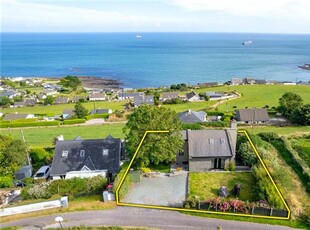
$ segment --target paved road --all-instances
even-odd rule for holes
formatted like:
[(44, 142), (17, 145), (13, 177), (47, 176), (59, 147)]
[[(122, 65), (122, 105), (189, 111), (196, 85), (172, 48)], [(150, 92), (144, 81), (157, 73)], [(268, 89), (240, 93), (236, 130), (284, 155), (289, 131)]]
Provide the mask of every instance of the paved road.
[[(66, 227), (78, 226), (82, 225), (87, 226), (134, 226), (147, 227), (155, 229), (179, 230), (183, 229), (194, 230), (202, 229), (211, 230), (216, 230), (219, 225), (224, 230), (266, 230), (287, 230), (292, 228), (282, 226), (266, 225), (253, 223), (232, 221), (222, 220), (185, 215), (175, 211), (158, 210), (128, 207), (121, 207), (119, 206), (114, 209), (110, 210), (77, 212), (61, 214), (64, 219), (63, 226)], [(14, 226), (20, 226), (24, 229), (39, 229), (40, 227), (43, 229), (50, 227), (59, 227), (59, 224), (55, 224), (54, 218), (58, 215), (49, 215), (51, 216), (46, 216), (19, 220), (2, 224), (1, 227)]]

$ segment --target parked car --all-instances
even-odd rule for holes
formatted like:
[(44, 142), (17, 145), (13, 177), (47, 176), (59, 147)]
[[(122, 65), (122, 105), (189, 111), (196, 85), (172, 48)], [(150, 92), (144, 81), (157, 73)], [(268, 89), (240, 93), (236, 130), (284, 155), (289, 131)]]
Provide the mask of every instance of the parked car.
[(50, 175), (50, 167), (48, 166), (42, 166), (36, 173), (34, 176), (34, 179), (48, 179), (48, 178)]

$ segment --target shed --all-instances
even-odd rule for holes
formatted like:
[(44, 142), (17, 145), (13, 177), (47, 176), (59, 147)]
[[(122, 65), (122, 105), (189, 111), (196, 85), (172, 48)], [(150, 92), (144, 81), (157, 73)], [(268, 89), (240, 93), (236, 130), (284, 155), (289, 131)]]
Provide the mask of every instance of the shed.
[(22, 166), (15, 174), (16, 179), (20, 180), (31, 177), (32, 175), (32, 165), (25, 165), (27, 166)]

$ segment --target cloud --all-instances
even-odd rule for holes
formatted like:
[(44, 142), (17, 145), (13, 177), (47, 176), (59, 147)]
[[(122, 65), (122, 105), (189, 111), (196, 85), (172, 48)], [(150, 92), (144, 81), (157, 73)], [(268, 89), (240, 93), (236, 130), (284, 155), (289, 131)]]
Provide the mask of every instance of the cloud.
[(127, 30), (135, 30), (141, 26), (156, 25), (156, 20), (147, 16), (123, 14), (117, 11), (106, 11), (59, 5), (23, 2), (15, 0), (1, 0), (2, 10), (2, 31), (37, 31), (41, 32), (54, 31), (62, 31), (71, 32), (86, 31), (84, 32), (93, 31), (115, 31), (127, 28)]
[(232, 15), (244, 16), (280, 18), (288, 18), (305, 19), (310, 20), (310, 15), (309, 11), (310, 7), (310, 0), (260, 0), (256, 1), (240, 0), (179, 0), (171, 0), (171, 4), (175, 5), (182, 8), (187, 11), (210, 11)]

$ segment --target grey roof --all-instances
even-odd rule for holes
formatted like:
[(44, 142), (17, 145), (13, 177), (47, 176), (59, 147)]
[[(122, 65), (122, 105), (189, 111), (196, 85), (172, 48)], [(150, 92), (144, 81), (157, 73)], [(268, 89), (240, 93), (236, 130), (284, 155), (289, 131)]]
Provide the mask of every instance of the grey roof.
[(119, 98), (132, 98), (140, 96), (142, 96), (145, 94), (140, 92), (128, 93), (124, 92), (120, 92), (118, 95)]
[(71, 116), (75, 114), (74, 109), (72, 109), (66, 108), (68, 109), (64, 109), (62, 113), (62, 114), (66, 114), (71, 115)]
[(201, 111), (195, 112), (197, 111), (188, 110), (183, 112), (182, 112), (178, 114), (178, 116), (183, 123), (189, 123), (204, 122), (207, 114), (205, 112)]
[(68, 97), (57, 97), (55, 100), (54, 104), (64, 104), (68, 103), (69, 99)]
[(111, 109), (93, 109), (95, 110), (91, 110), (90, 114), (92, 115), (95, 114), (105, 114), (109, 113), (109, 110)]
[(34, 99), (30, 99), (23, 101), (19, 102), (15, 102), (15, 106), (31, 106), (36, 104), (36, 100)]
[(221, 97), (225, 95), (224, 93), (218, 92), (205, 92), (205, 95), (210, 97), (211, 98)]
[[(51, 175), (53, 176), (64, 175), (68, 172), (73, 171), (80, 171), (85, 165), (91, 170), (107, 170), (112, 173), (116, 173), (119, 171), (120, 167), (121, 141), (120, 139), (94, 139), (92, 140), (81, 140), (61, 141), (57, 141), (51, 169)], [(63, 151), (68, 151), (67, 157), (62, 156)], [(108, 149), (108, 154), (104, 156), (103, 151), (103, 150)], [(84, 150), (84, 156), (80, 155), (81, 150)]]
[(6, 114), (2, 120), (4, 121), (7, 120), (13, 120), (22, 119), (26, 119), (29, 114)]
[(186, 98), (189, 99), (190, 99), (197, 95), (195, 92), (191, 92), (187, 94), (186, 93)]
[(85, 99), (85, 97), (81, 96), (75, 96), (72, 98), (72, 102), (76, 102), (80, 100), (81, 99)]
[(230, 157), (234, 155), (235, 148), (236, 144), (235, 138), (233, 135), (237, 136), (237, 130), (188, 130), (187, 133), (189, 153), (190, 157)]
[(165, 92), (167, 93), (162, 93), (162, 99), (169, 99), (178, 98), (179, 96), (177, 92)]
[(135, 106), (139, 106), (143, 104), (147, 104), (152, 105), (154, 104), (154, 97), (152, 96), (137, 96), (139, 97), (134, 97), (134, 104)]
[(249, 122), (250, 121), (263, 121), (265, 122), (269, 120), (269, 118), (268, 114), (267, 109), (259, 109), (254, 108), (250, 109), (241, 109), (236, 112), (236, 120), (239, 121)]
[(0, 97), (8, 97), (13, 96), (17, 93), (14, 91), (5, 91), (0, 93)]
[(105, 98), (105, 94), (103, 93), (92, 93), (94, 94), (90, 94), (89, 97), (90, 98)]

